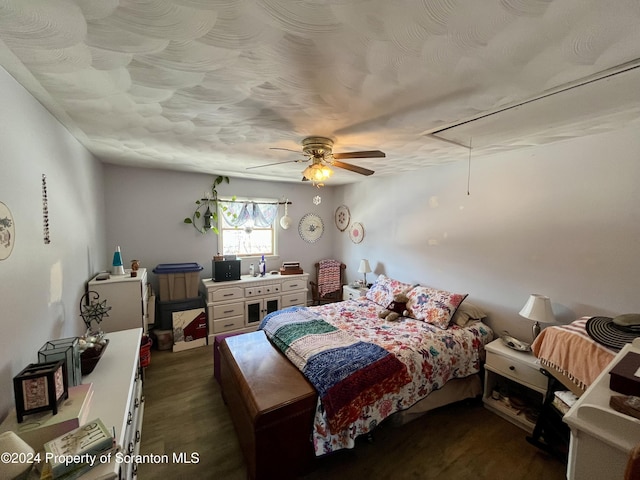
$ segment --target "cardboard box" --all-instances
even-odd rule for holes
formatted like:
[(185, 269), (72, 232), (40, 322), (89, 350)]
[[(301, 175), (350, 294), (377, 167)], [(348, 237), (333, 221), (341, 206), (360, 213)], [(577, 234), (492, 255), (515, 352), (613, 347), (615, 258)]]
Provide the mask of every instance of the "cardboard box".
[(640, 368), (640, 354), (629, 352), (614, 366), (610, 372), (610, 389), (623, 394), (628, 395), (640, 396), (640, 377), (635, 374)]
[(10, 411), (0, 428), (2, 432), (12, 430), (36, 451), (41, 451), (45, 443), (70, 431), (86, 423), (89, 413), (91, 400), (93, 395), (93, 385), (89, 383), (68, 388), (69, 398), (62, 402), (56, 415), (53, 415), (50, 411), (27, 415), (22, 423), (17, 422), (15, 410)]

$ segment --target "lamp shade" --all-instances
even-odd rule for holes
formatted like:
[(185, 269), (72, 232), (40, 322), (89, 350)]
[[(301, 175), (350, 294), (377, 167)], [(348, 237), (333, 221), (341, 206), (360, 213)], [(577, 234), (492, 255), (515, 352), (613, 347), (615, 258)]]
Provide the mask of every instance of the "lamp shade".
[(545, 323), (551, 323), (555, 321), (555, 317), (552, 311), (551, 306), (550, 298), (546, 296), (538, 294), (531, 294), (526, 303), (519, 313), (520, 316), (536, 322)]
[(358, 273), (368, 273), (372, 272), (369, 263), (367, 259), (362, 259), (359, 266)]

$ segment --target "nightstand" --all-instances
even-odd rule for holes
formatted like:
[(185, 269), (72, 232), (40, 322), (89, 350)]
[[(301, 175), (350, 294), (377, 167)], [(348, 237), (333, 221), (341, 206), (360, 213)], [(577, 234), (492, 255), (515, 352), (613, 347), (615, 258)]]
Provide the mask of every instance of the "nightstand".
[(348, 285), (343, 285), (343, 295), (342, 300), (349, 300), (356, 299), (367, 294), (368, 288), (364, 287), (359, 287)]
[(541, 372), (538, 360), (531, 352), (522, 352), (511, 349), (504, 344), (501, 339), (497, 339), (485, 346), (486, 353), (485, 378), (483, 401), (486, 408), (527, 431), (531, 433), (535, 426), (536, 418), (540, 411), (548, 387), (548, 378)]

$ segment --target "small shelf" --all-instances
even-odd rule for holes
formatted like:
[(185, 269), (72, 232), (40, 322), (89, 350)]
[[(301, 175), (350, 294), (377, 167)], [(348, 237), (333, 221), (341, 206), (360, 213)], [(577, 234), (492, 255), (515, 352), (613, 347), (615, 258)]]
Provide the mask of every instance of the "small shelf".
[(486, 408), (501, 416), (507, 420), (518, 425), (519, 426), (530, 433), (532, 433), (535, 426), (535, 423), (526, 418), (524, 411), (513, 407), (500, 400), (497, 400), (491, 397), (487, 397), (483, 399)]

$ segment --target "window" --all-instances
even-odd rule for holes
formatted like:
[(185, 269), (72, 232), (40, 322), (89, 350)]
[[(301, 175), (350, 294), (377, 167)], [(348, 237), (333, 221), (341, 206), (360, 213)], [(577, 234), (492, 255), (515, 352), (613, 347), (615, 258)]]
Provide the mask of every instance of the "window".
[(219, 200), (218, 205), (219, 210), (218, 215), (220, 226), (220, 249), (223, 255), (252, 256), (269, 255), (276, 255), (275, 229), (273, 225), (278, 213), (278, 200), (235, 200)]

